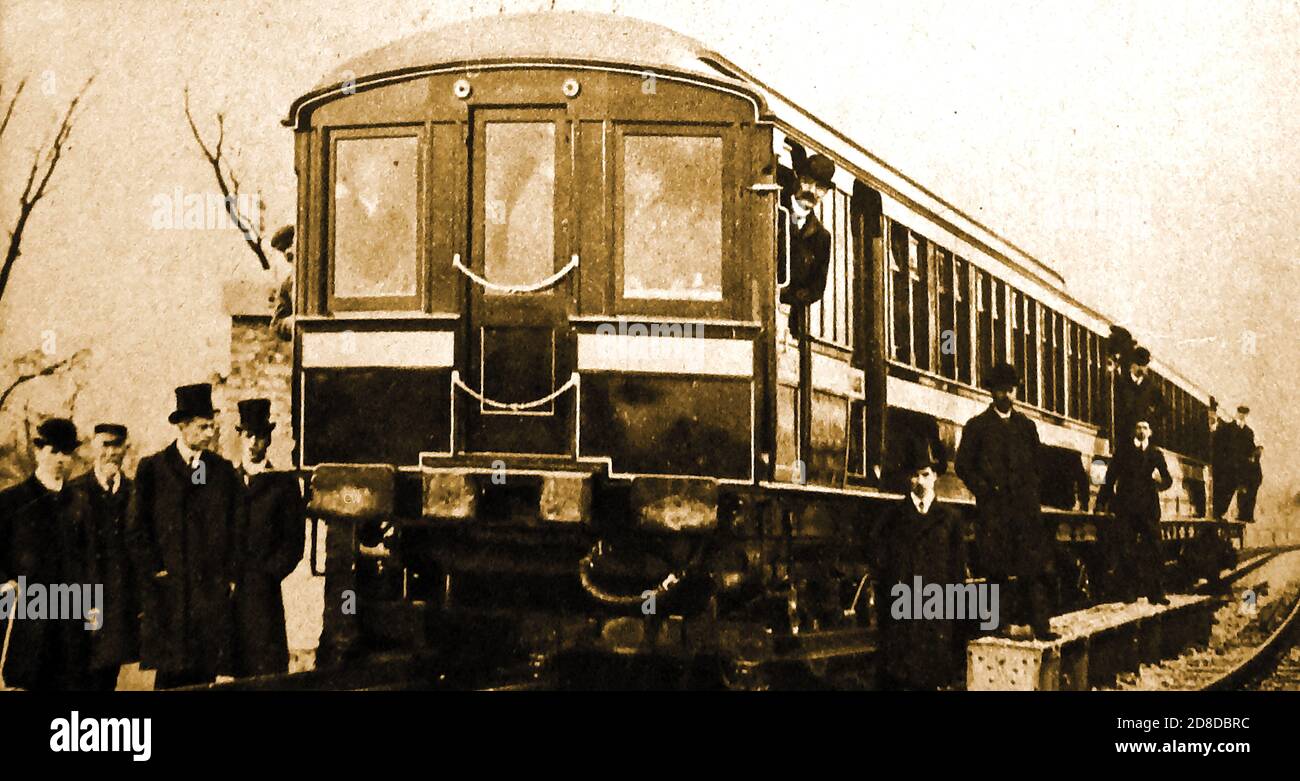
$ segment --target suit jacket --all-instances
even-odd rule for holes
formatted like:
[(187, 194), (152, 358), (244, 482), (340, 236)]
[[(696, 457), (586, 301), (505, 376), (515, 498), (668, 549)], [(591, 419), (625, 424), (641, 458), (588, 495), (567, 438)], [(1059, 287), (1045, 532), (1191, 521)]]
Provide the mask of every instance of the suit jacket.
[(293, 571), (302, 557), (305, 539), (305, 509), (297, 478), (293, 473), (266, 471), (247, 478), (241, 467), (237, 469), (243, 488), (237, 538), (239, 564), (235, 605), (238, 658), (235, 666), (237, 675), (258, 675), (285, 671), (289, 667), (285, 615), (280, 582)]
[(196, 484), (194, 473), (173, 444), (140, 461), (128, 515), (128, 542), (137, 570), (146, 581), (141, 646), (142, 664), (169, 673), (197, 672), (210, 676), (231, 673), (232, 604), (231, 585), (237, 578), (235, 543), (243, 487), (232, 463), (211, 452), (203, 452), (204, 480)]
[[(832, 241), (829, 231), (825, 229), (814, 214), (809, 214), (802, 228), (794, 228), (790, 244), (790, 275), (789, 284), (781, 293), (781, 302), (789, 304), (806, 306), (817, 302), (823, 297), (828, 273)], [(780, 255), (785, 254), (784, 241), (781, 237)]]
[(99, 629), (91, 633), (92, 669), (107, 669), (139, 659), (139, 585), (127, 544), (127, 512), (134, 483), (123, 475), (117, 492), (113, 495), (102, 489), (92, 470), (69, 483), (70, 505), (78, 518), (82, 534), (87, 582), (104, 585), (103, 623)]
[(964, 660), (959, 644), (963, 636), (956, 621), (940, 619), (894, 619), (891, 610), (896, 597), (890, 592), (895, 584), (902, 583), (912, 590), (915, 577), (921, 577), (923, 584), (959, 584), (965, 581), (966, 559), (961, 520), (953, 510), (934, 501), (925, 515), (920, 513), (909, 496), (887, 508), (872, 530), (870, 558), (875, 575), (877, 616), (880, 628), (880, 667), (894, 680), (912, 688), (934, 688), (951, 683)]
[(1234, 473), (1243, 473), (1252, 457), (1256, 445), (1254, 432), (1249, 425), (1239, 427), (1235, 421), (1227, 425), (1231, 433), (1228, 439), (1228, 457), (1231, 464), (1231, 468)]
[(1158, 524), (1160, 517), (1159, 493), (1172, 486), (1172, 480), (1163, 454), (1151, 443), (1145, 450), (1138, 449), (1130, 440), (1126, 446), (1120, 447), (1108, 468), (1106, 482), (1099, 494), (1098, 506), (1111, 508), (1118, 518), (1124, 518), (1150, 525)]
[[(23, 577), (28, 591), (19, 597), (30, 597), (36, 584), (47, 590), (54, 584), (87, 584), (81, 553), (82, 533), (69, 507), (67, 491), (50, 492), (34, 476), (0, 493), (0, 583)], [(89, 643), (85, 615), (68, 619), (14, 618), (3, 674), (7, 685), (32, 690), (81, 688), (88, 659)], [(4, 622), (0, 622), (0, 634), (5, 631)], [(46, 601), (47, 617), (50, 604)]]
[(963, 430), (955, 461), (955, 471), (976, 498), (978, 520), (977, 543), (982, 571), (991, 576), (1021, 572), (1037, 574), (1050, 568), (1053, 554), (1052, 536), (1041, 518), (1040, 473), (1041, 459), (1040, 442), (1034, 422), (1014, 408), (1009, 420), (1002, 420), (991, 404), (987, 409), (967, 422)]
[[(1134, 382), (1130, 373), (1125, 372), (1117, 380), (1115, 389), (1116, 419), (1116, 430), (1114, 438), (1117, 443), (1129, 440), (1134, 436), (1134, 426), (1140, 420), (1146, 420), (1155, 432), (1158, 427), (1158, 417), (1163, 405), (1163, 397), (1150, 374), (1139, 384)], [(1156, 432), (1162, 434), (1166, 432)]]

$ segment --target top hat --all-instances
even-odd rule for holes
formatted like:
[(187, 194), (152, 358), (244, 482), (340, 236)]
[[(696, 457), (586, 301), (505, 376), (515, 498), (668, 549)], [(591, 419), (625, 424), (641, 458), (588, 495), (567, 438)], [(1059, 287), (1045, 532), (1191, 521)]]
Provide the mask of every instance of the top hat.
[(33, 441), (36, 447), (50, 447), (57, 452), (67, 454), (74, 453), (79, 444), (75, 425), (71, 420), (64, 418), (49, 418), (38, 425)]
[(213, 407), (211, 397), (211, 385), (205, 383), (182, 386), (175, 389), (176, 403), (176, 410), (169, 415), (168, 422), (175, 424), (195, 417), (214, 418), (217, 411)]
[(984, 377), (984, 387), (990, 390), (1001, 388), (1016, 388), (1019, 384), (1019, 378), (1016, 369), (1008, 363), (1002, 362), (992, 366)]
[(832, 186), (836, 168), (834, 163), (827, 156), (816, 154), (806, 160), (799, 173), (802, 176), (806, 176), (821, 185), (828, 188)]
[(295, 230), (293, 225), (286, 225), (279, 229), (272, 237), (270, 241), (271, 247), (277, 251), (284, 252), (290, 248), (293, 244), (295, 236)]
[(119, 443), (125, 440), (128, 434), (128, 430), (126, 426), (114, 423), (101, 423), (94, 425), (93, 434), (105, 434), (109, 436), (111, 442)]
[(240, 419), (237, 427), (238, 431), (259, 435), (270, 434), (275, 427), (275, 423), (270, 422), (270, 400), (265, 398), (253, 398), (239, 401), (237, 405)]
[(1132, 357), (1133, 364), (1140, 366), (1147, 366), (1151, 360), (1151, 355), (1149, 350), (1144, 347), (1139, 347), (1134, 350)]

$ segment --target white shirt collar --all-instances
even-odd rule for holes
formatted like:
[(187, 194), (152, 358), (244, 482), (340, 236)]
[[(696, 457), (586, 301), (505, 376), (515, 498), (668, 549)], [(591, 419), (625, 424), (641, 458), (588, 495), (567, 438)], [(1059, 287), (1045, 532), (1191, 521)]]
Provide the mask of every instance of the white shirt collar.
[(249, 462), (246, 458), (241, 461), (241, 466), (245, 474), (250, 477), (261, 473), (270, 468), (268, 459), (264, 459), (259, 462)]
[(57, 493), (61, 491), (64, 483), (62, 479), (56, 479), (43, 474), (39, 469), (33, 474), (38, 482), (49, 491)]
[(110, 480), (103, 477), (97, 467), (93, 469), (94, 477), (99, 486), (105, 491), (110, 494), (116, 493), (121, 484), (121, 472), (119, 471), (114, 474)]
[(198, 458), (201, 456), (202, 451), (194, 451), (189, 448), (178, 438), (175, 442), (176, 447), (183, 461), (188, 465), (193, 466)]
[(928, 494), (923, 497), (917, 497), (914, 493), (909, 493), (909, 497), (916, 508), (923, 515), (927, 514), (932, 504), (935, 497), (933, 493)]
[(1145, 451), (1149, 442), (1144, 442), (1134, 437), (1133, 443), (1140, 451)]
[(1002, 412), (995, 407), (997, 406), (993, 406), (993, 409), (995, 412), (1001, 419), (1006, 420), (1010, 419), (1015, 408), (1010, 409), (1005, 413)]

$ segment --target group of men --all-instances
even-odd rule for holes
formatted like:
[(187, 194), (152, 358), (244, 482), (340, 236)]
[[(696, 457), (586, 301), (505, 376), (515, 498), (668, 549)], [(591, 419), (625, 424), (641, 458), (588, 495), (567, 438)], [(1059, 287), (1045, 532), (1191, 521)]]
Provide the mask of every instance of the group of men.
[[(972, 570), (986, 583), (999, 585), (1000, 633), (1011, 638), (1049, 640), (1057, 638), (1049, 623), (1054, 610), (1055, 568), (1054, 527), (1042, 518), (1042, 452), (1036, 424), (1014, 406), (1020, 374), (1006, 363), (993, 366), (983, 377), (993, 403), (965, 424), (954, 462), (956, 473), (976, 499), (975, 567), (968, 567), (959, 517), (953, 509), (934, 501), (936, 477), (946, 469), (945, 449), (936, 436), (918, 438), (901, 446), (901, 473), (907, 476), (909, 495), (883, 515), (871, 537), (878, 584), (905, 583), (918, 576), (929, 583), (962, 584)], [(1152, 425), (1161, 400), (1145, 374), (1151, 355), (1142, 349), (1132, 354), (1125, 378), (1117, 381), (1115, 418), (1127, 427), (1128, 436), (1117, 438), (1096, 509), (1114, 511), (1114, 522), (1106, 535), (1116, 599), (1129, 602), (1145, 596), (1153, 604), (1167, 604), (1161, 580), (1159, 493), (1173, 484), (1165, 459), (1155, 444)], [(879, 679), (886, 688), (935, 688), (950, 684), (962, 669), (961, 644), (966, 634), (951, 620), (920, 621), (895, 619), (884, 604), (877, 604), (882, 633)]]
[(1227, 422), (1215, 419), (1216, 425), (1213, 434), (1212, 460), (1214, 480), (1214, 515), (1223, 521), (1235, 496), (1237, 502), (1237, 521), (1253, 522), (1257, 493), (1262, 482), (1262, 457), (1263, 447), (1256, 442), (1254, 432), (1246, 422), (1250, 411), (1246, 405), (1238, 406), (1235, 421)]
[(83, 615), (7, 616), (1, 671), (6, 687), (52, 690), (113, 690), (125, 664), (156, 670), (155, 689), (198, 685), (232, 677), (286, 672), (289, 664), (281, 582), (301, 560), (305, 536), (304, 507), (296, 475), (275, 470), (266, 458), (274, 428), (268, 399), (250, 399), (238, 402), (241, 455), (236, 465), (214, 452), (215, 418), (210, 384), (177, 387), (176, 408), (167, 419), (178, 431), (172, 444), (140, 460), (133, 480), (122, 469), (129, 443), (127, 427), (105, 422), (94, 427), (91, 470), (73, 479), (69, 474), (81, 441), (72, 420), (49, 418), (38, 425), (34, 438), (35, 474), (0, 493), (0, 578), (11, 606), (28, 591), (82, 583), (102, 587), (100, 604), (83, 606)]

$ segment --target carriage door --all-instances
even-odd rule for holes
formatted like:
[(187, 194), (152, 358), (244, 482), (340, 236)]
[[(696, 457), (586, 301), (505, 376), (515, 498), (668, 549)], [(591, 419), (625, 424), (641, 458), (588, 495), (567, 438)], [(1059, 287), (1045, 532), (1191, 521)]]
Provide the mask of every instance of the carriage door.
[(469, 262), (459, 266), (469, 293), (456, 396), (458, 450), (467, 452), (572, 456), (575, 449), (575, 348), (567, 329), (576, 283), (577, 259), (570, 254), (569, 227), (570, 147), (563, 109), (497, 109), (477, 109), (471, 113)]

